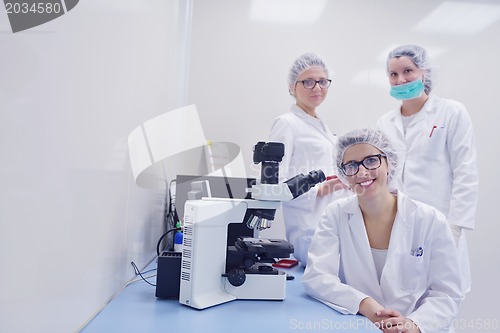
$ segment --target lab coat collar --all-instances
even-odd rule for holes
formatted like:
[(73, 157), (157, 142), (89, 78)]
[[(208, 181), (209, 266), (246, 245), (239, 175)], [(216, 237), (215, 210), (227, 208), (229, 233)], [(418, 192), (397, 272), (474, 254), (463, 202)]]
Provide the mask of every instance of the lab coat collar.
[[(398, 212), (402, 218), (406, 218), (414, 212), (417, 206), (411, 199), (402, 192), (398, 190), (391, 192), (397, 196)], [(358, 212), (361, 214), (361, 210), (360, 210), (358, 198), (354, 195), (354, 199), (348, 201), (344, 208), (344, 211), (349, 214), (354, 214)]]
[[(432, 112), (436, 112), (437, 108), (435, 106), (437, 102), (438, 98), (434, 95), (430, 95), (420, 111), (416, 113), (414, 118), (410, 125), (413, 126), (420, 121), (424, 119), (426, 114)], [(401, 111), (401, 107), (393, 110), (390, 115), (390, 119), (401, 135), (404, 137), (404, 132), (403, 128)]]
[(290, 111), (307, 124), (313, 127), (317, 130), (324, 136), (333, 144), (335, 145), (336, 143), (334, 136), (320, 117), (316, 118), (310, 115), (298, 106), (299, 105), (294, 104), (290, 107)]
[(349, 214), (353, 214), (359, 211), (360, 212), (359, 202), (357, 196), (353, 196), (351, 200), (347, 201), (346, 205), (344, 207), (344, 211)]
[(401, 115), (400, 108), (399, 108), (391, 111), (390, 116), (390, 121), (392, 122), (402, 138), (404, 137), (404, 132), (402, 120)]
[[(361, 244), (359, 250), (362, 254), (359, 258), (368, 271), (370, 291), (374, 292), (372, 296), (378, 301), (383, 303), (385, 298), (383, 290), (391, 290), (387, 286), (393, 279), (392, 273), (384, 267), (379, 284), (378, 280), (375, 265), (373, 261), (368, 238), (363, 221), (362, 215), (357, 197), (354, 197), (350, 200), (348, 200), (343, 209), (346, 213), (351, 215), (349, 221), (349, 226), (357, 240), (357, 244)], [(406, 235), (410, 229), (410, 216), (416, 210), (417, 206), (412, 200), (403, 193), (397, 190), (393, 192), (397, 197), (398, 210), (391, 234), (387, 257), (391, 257), (396, 253), (404, 253), (407, 247), (406, 240)]]
[(424, 105), (422, 109), (422, 111), (424, 111), (428, 113), (431, 112), (437, 112), (437, 108), (434, 106), (436, 105), (438, 101), (438, 97), (437, 97), (433, 95), (429, 95), (428, 99)]
[(396, 252), (398, 248), (403, 247), (403, 249), (406, 245), (404, 241), (405, 236), (410, 228), (410, 217), (415, 210), (416, 210), (417, 206), (412, 200), (403, 193), (397, 190), (393, 192), (397, 197), (397, 212), (393, 227), (392, 228), (389, 246), (388, 249), (388, 255), (392, 254), (395, 250)]
[(400, 191), (397, 190), (393, 192), (397, 197), (397, 201), (398, 207), (397, 206), (398, 213), (402, 218), (406, 220), (416, 209), (417, 207), (416, 203), (411, 200), (407, 195)]
[(299, 117), (301, 119), (307, 122), (314, 121), (318, 121), (319, 119), (312, 116), (306, 112), (296, 104), (293, 104), (290, 109), (292, 113), (293, 113)]
[[(406, 235), (411, 227), (411, 216), (417, 208), (417, 204), (413, 201), (403, 193), (399, 191), (395, 191), (394, 194), (397, 195), (397, 212), (393, 227), (392, 228), (390, 240), (388, 250), (388, 257), (394, 253), (404, 253), (408, 245), (406, 239)], [(383, 270), (381, 280), (384, 276), (384, 272)]]
[[(409, 126), (413, 126), (417, 123), (424, 120), (428, 113), (434, 113), (438, 110), (435, 106), (437, 102), (437, 98), (435, 96), (431, 95), (429, 95), (427, 100), (422, 107), (422, 109), (414, 115), (414, 119), (412, 121)], [(398, 117), (401, 118), (402, 116)], [(402, 123), (401, 119), (400, 122)]]
[(359, 265), (366, 268), (367, 273), (366, 287), (368, 288), (372, 297), (380, 303), (384, 303), (383, 291), (380, 284), (379, 284), (376, 270), (372, 255), (368, 237), (364, 223), (361, 210), (359, 206), (358, 198), (356, 196), (347, 203), (344, 209), (350, 216), (349, 221), (349, 228), (356, 239), (356, 244), (359, 244), (358, 251), (360, 255), (356, 258), (360, 261)]

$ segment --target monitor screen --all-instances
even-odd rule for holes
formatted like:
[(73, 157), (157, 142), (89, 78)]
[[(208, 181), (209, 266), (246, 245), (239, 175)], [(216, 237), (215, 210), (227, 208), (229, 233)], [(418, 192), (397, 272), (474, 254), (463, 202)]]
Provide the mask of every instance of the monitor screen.
[[(184, 207), (185, 203), (188, 199), (188, 192), (191, 191), (191, 182), (196, 181), (202, 181), (207, 180), (209, 183), (211, 195), (213, 197), (224, 198), (251, 199), (251, 194), (246, 190), (256, 183), (256, 178), (223, 177), (221, 176), (205, 176), (183, 175), (177, 175), (175, 189), (175, 205), (177, 214), (179, 218), (183, 219), (184, 213)], [(244, 220), (239, 223), (232, 223), (228, 228), (228, 245), (233, 245), (238, 236), (253, 236), (253, 230), (248, 228), (246, 225), (246, 220), (249, 216), (245, 216)]]

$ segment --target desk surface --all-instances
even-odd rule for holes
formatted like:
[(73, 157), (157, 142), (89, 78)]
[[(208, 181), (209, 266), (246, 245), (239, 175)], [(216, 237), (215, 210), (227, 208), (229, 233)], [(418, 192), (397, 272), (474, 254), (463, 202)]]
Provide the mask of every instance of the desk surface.
[[(296, 267), (291, 269), (282, 269), (289, 274), (293, 275), (296, 279), (287, 281), (286, 300), (280, 301), (236, 300), (202, 310), (197, 310), (181, 304), (176, 300), (156, 299), (155, 294), (155, 288), (143, 281), (131, 283), (80, 332), (85, 333), (95, 333), (112, 332), (129, 333), (145, 332), (150, 333), (163, 332), (235, 332), (239, 333), (248, 332), (274, 332), (278, 333), (303, 331), (348, 332), (380, 332), (375, 326), (364, 317), (359, 315), (343, 315), (307, 295), (300, 281), (303, 273), (303, 268)], [(156, 268), (156, 263), (152, 263), (147, 269)], [(151, 282), (155, 283), (155, 278), (151, 278)]]

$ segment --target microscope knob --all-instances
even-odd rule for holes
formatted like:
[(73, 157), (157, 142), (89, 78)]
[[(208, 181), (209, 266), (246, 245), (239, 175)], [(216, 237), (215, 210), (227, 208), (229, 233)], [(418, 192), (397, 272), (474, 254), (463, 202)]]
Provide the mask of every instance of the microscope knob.
[(242, 269), (233, 269), (228, 272), (227, 277), (228, 280), (230, 284), (236, 287), (243, 285), (246, 279), (246, 275), (244, 270)]

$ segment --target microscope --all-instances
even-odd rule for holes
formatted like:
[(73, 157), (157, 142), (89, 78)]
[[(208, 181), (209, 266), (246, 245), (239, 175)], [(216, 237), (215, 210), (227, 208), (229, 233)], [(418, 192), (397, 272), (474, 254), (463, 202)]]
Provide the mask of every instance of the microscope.
[(253, 300), (285, 300), (287, 274), (271, 266), (279, 258), (288, 258), (293, 251), (293, 246), (285, 240), (240, 236), (233, 242), (228, 240), (228, 226), (233, 223), (244, 224), (251, 230), (254, 236), (261, 230), (271, 227), (277, 209), (281, 207), (281, 202), (291, 200), (305, 193), (316, 184), (325, 180), (325, 176), (321, 170), (312, 171), (307, 175), (301, 174), (279, 184), (279, 163), (284, 155), (284, 144), (276, 142), (258, 142), (254, 147), (253, 162), (257, 164), (261, 163), (261, 177), (259, 182), (248, 189), (251, 193), (251, 199), (235, 199), (203, 197), (197, 200), (187, 200), (185, 204), (183, 234), (183, 244), (181, 264), (179, 303), (198, 309), (202, 309), (238, 299)]

